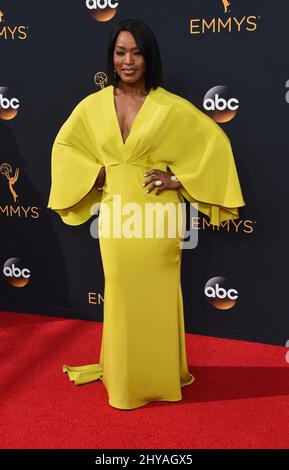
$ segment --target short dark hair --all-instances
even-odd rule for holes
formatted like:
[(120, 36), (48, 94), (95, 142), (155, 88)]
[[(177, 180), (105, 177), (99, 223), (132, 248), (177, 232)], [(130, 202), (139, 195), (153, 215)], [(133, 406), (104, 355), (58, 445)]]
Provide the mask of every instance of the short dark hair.
[(114, 76), (114, 70), (113, 57), (116, 40), (120, 31), (128, 31), (133, 35), (137, 45), (144, 58), (146, 66), (145, 73), (145, 89), (149, 92), (151, 88), (155, 89), (162, 84), (162, 70), (160, 53), (158, 44), (155, 36), (151, 29), (143, 22), (139, 20), (127, 19), (128, 20), (123, 20), (117, 24), (110, 34), (109, 41), (107, 59), (107, 70), (108, 80), (113, 86), (117, 86), (120, 78), (118, 75)]

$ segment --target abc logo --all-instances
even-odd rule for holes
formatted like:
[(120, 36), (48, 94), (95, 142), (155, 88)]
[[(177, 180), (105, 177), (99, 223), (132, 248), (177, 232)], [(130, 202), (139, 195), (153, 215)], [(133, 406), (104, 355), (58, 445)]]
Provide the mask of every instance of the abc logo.
[(6, 120), (8, 120), (12, 119), (17, 115), (20, 104), (18, 99), (16, 98), (9, 98), (9, 89), (6, 87), (0, 87), (0, 118)]
[(1, 94), (0, 95), (0, 107), (3, 109), (7, 109), (11, 108), (14, 109), (18, 109), (20, 104), (19, 105), (19, 100), (15, 98), (10, 99), (10, 100), (6, 98)]
[(115, 8), (118, 6), (118, 2), (113, 0), (87, 0), (86, 3), (87, 8), (91, 9), (95, 9), (99, 8), (100, 9), (111, 8)]
[(213, 277), (206, 283), (204, 291), (207, 299), (210, 304), (216, 308), (221, 309), (227, 309), (231, 308), (235, 305), (238, 298), (238, 292), (236, 289), (227, 287), (227, 279), (223, 277)]
[(203, 102), (203, 107), (207, 112), (215, 121), (220, 123), (229, 121), (234, 118), (239, 107), (239, 101), (229, 95), (227, 87), (223, 86), (215, 86), (208, 91), (205, 96)]
[(5, 263), (3, 267), (3, 273), (8, 281), (8, 283), (14, 287), (23, 287), (27, 285), (30, 279), (31, 273), (29, 269), (23, 266), (23, 264), (19, 258), (9, 258)]
[(226, 109), (234, 110), (238, 109), (238, 104), (239, 104), (238, 100), (234, 98), (230, 98), (227, 102), (224, 98), (220, 98), (218, 94), (216, 94), (214, 98), (215, 99), (209, 98), (207, 98), (204, 102), (204, 108), (208, 111), (214, 110), (216, 109), (220, 111), (222, 111)]
[(118, 1), (112, 0), (86, 0), (86, 5), (87, 7), (90, 11), (90, 15), (94, 20), (104, 22), (111, 20), (115, 15), (117, 10), (115, 9), (118, 7), (119, 3)]

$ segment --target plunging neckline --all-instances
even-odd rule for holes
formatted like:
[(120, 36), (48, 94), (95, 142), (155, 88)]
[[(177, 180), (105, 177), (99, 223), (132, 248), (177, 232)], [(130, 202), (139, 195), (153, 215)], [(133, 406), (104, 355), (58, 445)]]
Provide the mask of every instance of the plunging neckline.
[(114, 88), (111, 84), (112, 101), (114, 117), (116, 121), (117, 129), (118, 127), (118, 132), (122, 146), (125, 147), (127, 143), (130, 138), (133, 131), (134, 131), (138, 121), (142, 115), (146, 105), (153, 90), (153, 88), (151, 88), (149, 92), (146, 96), (140, 108), (136, 114), (131, 126), (130, 131), (125, 141), (124, 142), (117, 113), (115, 103)]

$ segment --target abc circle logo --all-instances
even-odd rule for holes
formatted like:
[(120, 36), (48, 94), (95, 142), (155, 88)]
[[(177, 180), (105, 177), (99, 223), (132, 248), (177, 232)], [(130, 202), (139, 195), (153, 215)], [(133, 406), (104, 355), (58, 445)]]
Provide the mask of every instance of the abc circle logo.
[(0, 119), (6, 120), (10, 120), (14, 118), (18, 113), (18, 110), (20, 106), (19, 100), (17, 98), (13, 97), (9, 97), (9, 89), (6, 87), (0, 87)]
[(23, 287), (27, 285), (30, 279), (31, 275), (30, 270), (26, 267), (24, 267), (23, 262), (18, 258), (14, 257), (7, 260), (3, 267), (3, 273), (9, 284), (14, 287)]
[(214, 307), (218, 309), (222, 309), (223, 310), (232, 308), (236, 303), (239, 295), (237, 290), (231, 287), (229, 289), (227, 286), (227, 279), (224, 277), (213, 277), (206, 283), (205, 287), (204, 292), (209, 303)]
[(237, 111), (239, 107), (239, 101), (235, 98), (231, 97), (227, 87), (223, 86), (215, 86), (208, 91), (205, 96), (203, 100), (203, 106), (208, 115), (217, 122), (222, 123), (227, 122), (233, 119), (236, 115)]
[(90, 14), (91, 16), (94, 20), (103, 22), (111, 20), (115, 15), (116, 14), (116, 10), (119, 4), (119, 2), (115, 0), (86, 0), (86, 7), (90, 10)]

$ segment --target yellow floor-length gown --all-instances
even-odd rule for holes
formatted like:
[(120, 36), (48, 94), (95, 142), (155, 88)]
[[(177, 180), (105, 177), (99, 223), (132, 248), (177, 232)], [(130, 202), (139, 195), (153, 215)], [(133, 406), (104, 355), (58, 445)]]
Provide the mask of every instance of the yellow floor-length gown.
[[(110, 85), (105, 88), (86, 97), (78, 104), (61, 128), (55, 140), (52, 151), (52, 182), (48, 206), (59, 214), (65, 224), (78, 225), (90, 219), (95, 211), (90, 210), (95, 203), (100, 203), (100, 226), (107, 228), (109, 222), (113, 226), (114, 197), (118, 195), (121, 199), (121, 204), (136, 203), (142, 210), (147, 202), (170, 202), (176, 206), (186, 199), (208, 217), (211, 224), (218, 225), (225, 221), (239, 217), (238, 207), (245, 206), (229, 139), (218, 124), (187, 100), (161, 87), (151, 89), (134, 120), (128, 138), (123, 142), (114, 102), (114, 88)], [(64, 365), (63, 370), (75, 384), (82, 384), (101, 379), (106, 387), (110, 406), (121, 409), (134, 409), (153, 401), (177, 401), (182, 399), (181, 387), (191, 384), (195, 378), (188, 368), (186, 354), (183, 303), (181, 285), (181, 265), (182, 249), (179, 232), (175, 237), (110, 237), (99, 234), (99, 242), (105, 278), (103, 329), (100, 357), (94, 364), (75, 366)], [(145, 172), (153, 167), (166, 171), (170, 169), (179, 179), (183, 186), (180, 190), (164, 190), (157, 196), (154, 190), (148, 194), (143, 186)], [(106, 169), (106, 181), (101, 193), (94, 186), (98, 172), (103, 165)], [(109, 219), (104, 219), (104, 206), (111, 209)], [(145, 223), (143, 210), (142, 218), (143, 228)]]

